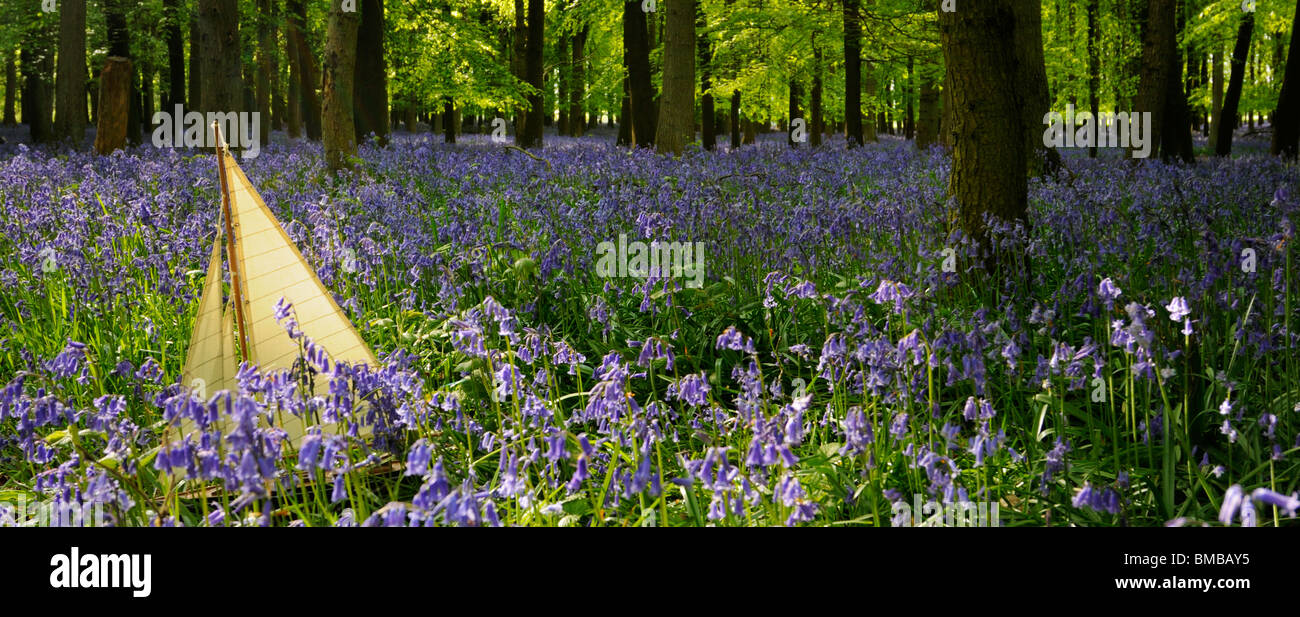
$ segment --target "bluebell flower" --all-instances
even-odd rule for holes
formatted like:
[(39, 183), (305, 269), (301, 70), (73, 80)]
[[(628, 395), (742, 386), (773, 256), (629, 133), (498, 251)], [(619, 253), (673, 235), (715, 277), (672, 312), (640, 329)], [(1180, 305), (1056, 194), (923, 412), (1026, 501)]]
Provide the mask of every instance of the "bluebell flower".
[(1185, 297), (1179, 296), (1173, 298), (1169, 304), (1165, 308), (1170, 314), (1170, 319), (1175, 322), (1182, 322), (1190, 313)]

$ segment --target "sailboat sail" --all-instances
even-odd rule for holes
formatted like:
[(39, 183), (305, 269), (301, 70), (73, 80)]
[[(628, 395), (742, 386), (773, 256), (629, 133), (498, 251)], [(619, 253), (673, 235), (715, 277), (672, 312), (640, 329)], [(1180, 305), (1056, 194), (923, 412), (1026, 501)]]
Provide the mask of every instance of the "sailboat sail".
[(236, 238), (235, 247), (237, 267), (248, 322), (249, 361), (265, 370), (291, 369), (300, 352), (298, 344), (274, 318), (274, 306), (282, 298), (293, 305), (300, 329), (337, 362), (379, 365), (371, 351), (277, 221), (228, 152), (223, 150), (229, 182), (232, 224)]
[(227, 344), (223, 344), (223, 338), (232, 338), (233, 330), (223, 311), (221, 237), (218, 233), (212, 249), (198, 313), (196, 317), (183, 376), (183, 383), (192, 389), (197, 390), (205, 398), (208, 393), (227, 388), (227, 383), (235, 377), (233, 370), (234, 358), (225, 356)]
[[(294, 245), (225, 147), (218, 147), (225, 203), (225, 222), (229, 235), (226, 255), (233, 285), (231, 303), (224, 303), (221, 235), (215, 240), (183, 374), (183, 384), (205, 399), (220, 390), (237, 390), (236, 376), (240, 353), (236, 345), (236, 324), (243, 343), (243, 358), (264, 373), (293, 369), (300, 355), (300, 346), (274, 318), (274, 305), (282, 299), (293, 305), (299, 329), (334, 361), (379, 366), (375, 356)], [(306, 432), (306, 421), (282, 414), (274, 419), (296, 444)], [(328, 376), (316, 378), (313, 395), (328, 395)], [(179, 427), (181, 436), (193, 430), (191, 422)]]

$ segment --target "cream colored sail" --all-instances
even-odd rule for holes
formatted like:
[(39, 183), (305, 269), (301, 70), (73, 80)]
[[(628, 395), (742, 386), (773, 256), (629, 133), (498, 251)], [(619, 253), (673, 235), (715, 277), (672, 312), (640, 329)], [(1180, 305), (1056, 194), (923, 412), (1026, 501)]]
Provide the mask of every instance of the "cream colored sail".
[[(379, 366), (376, 358), (272, 214), (226, 148), (218, 148), (229, 196), (229, 228), (233, 253), (226, 256), (235, 285), (230, 304), (223, 301), (222, 237), (219, 233), (214, 243), (182, 378), (193, 393), (206, 401), (219, 390), (237, 390), (237, 374), (240, 355), (236, 343), (236, 329), (245, 342), (244, 358), (265, 373), (292, 369), (300, 354), (300, 346), (274, 318), (274, 305), (282, 298), (292, 304), (301, 330), (335, 362)], [(285, 413), (273, 418), (296, 445), (305, 433), (306, 421)], [(167, 431), (173, 441), (194, 430), (193, 422), (187, 420)], [(328, 394), (329, 375), (317, 375), (314, 395)], [(237, 298), (242, 300), (242, 312), (233, 305)]]
[[(291, 369), (300, 355), (299, 345), (275, 319), (274, 306), (282, 298), (292, 304), (301, 330), (330, 356), (333, 361), (379, 366), (375, 356), (267, 207), (228, 151), (222, 148), (220, 156), (224, 157), (230, 201), (231, 225), (235, 239), (233, 260), (243, 301), (248, 343), (247, 360), (265, 372)], [(283, 417), (281, 425), (295, 441), (303, 435), (302, 421), (291, 417)], [(315, 392), (321, 395), (328, 393), (328, 376), (316, 377)]]
[[(237, 367), (232, 316), (228, 306), (223, 309), (222, 237), (219, 232), (214, 240), (198, 311), (193, 325), (191, 339), (182, 376), (182, 384), (202, 400), (206, 400), (220, 390), (234, 390)], [(193, 430), (193, 421), (183, 420), (178, 427), (172, 427), (171, 437), (177, 439)]]

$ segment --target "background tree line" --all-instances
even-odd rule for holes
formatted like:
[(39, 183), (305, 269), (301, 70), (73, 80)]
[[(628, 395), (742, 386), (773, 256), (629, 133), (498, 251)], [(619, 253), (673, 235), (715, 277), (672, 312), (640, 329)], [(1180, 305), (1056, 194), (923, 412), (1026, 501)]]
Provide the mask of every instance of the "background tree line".
[[(393, 129), (440, 131), (449, 143), (462, 131), (490, 131), (493, 117), (509, 118), (518, 146), (540, 146), (549, 126), (559, 135), (580, 136), (596, 124), (618, 125), (617, 142), (678, 154), (694, 142), (707, 149), (752, 143), (760, 132), (789, 129), (794, 118), (804, 121), (812, 148), (836, 133), (851, 147), (897, 134), (923, 148), (940, 143), (963, 151), (962, 134), (976, 137), (1018, 115), (1028, 174), (1052, 170), (1055, 156), (1033, 140), (1042, 112), (1072, 105), (1089, 112), (1150, 110), (1157, 118), (1160, 157), (1185, 161), (1194, 157), (1192, 133), (1203, 134), (1214, 154), (1230, 154), (1234, 129), (1271, 130), (1274, 153), (1295, 156), (1297, 88), (1286, 68), (1295, 57), (1296, 0), (1257, 0), (1251, 12), (1238, 0), (1003, 0), (957, 3), (958, 11), (941, 12), (938, 0), (416, 0), (59, 0), (53, 13), (42, 11), (42, 0), (8, 0), (0, 19), (0, 59), (4, 65), (4, 123), (26, 123), (35, 142), (80, 141), (105, 112), (120, 115), (126, 143), (143, 143), (154, 112), (183, 104), (189, 111), (258, 111), (263, 142), (277, 129), (290, 137), (323, 141), (331, 167), (345, 167), (358, 142), (372, 135), (382, 144)], [(100, 110), (104, 80), (120, 73), (121, 105)], [(1004, 83), (985, 73), (1005, 59), (1015, 64), (1016, 78)], [(1006, 36), (995, 41), (972, 30), (977, 27)], [(988, 118), (970, 110), (989, 106)]]

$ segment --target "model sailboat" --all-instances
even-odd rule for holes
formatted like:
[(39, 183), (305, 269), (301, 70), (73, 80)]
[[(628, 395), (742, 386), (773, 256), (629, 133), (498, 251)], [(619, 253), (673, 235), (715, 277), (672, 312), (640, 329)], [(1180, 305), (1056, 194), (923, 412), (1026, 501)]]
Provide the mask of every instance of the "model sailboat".
[[(293, 369), (301, 354), (300, 346), (275, 319), (274, 306), (282, 298), (293, 305), (299, 329), (329, 356), (332, 363), (379, 365), (374, 355), (240, 169), (214, 123), (222, 200), (222, 226), (214, 242), (181, 382), (203, 399), (221, 390), (238, 391), (236, 373), (243, 360), (265, 373)], [(307, 426), (303, 419), (284, 413), (275, 419), (295, 444), (301, 439)], [(323, 375), (315, 380), (315, 395), (327, 395), (329, 379)], [(229, 271), (231, 295), (227, 301), (223, 293), (223, 274)], [(180, 436), (192, 431), (192, 425), (181, 424)]]

